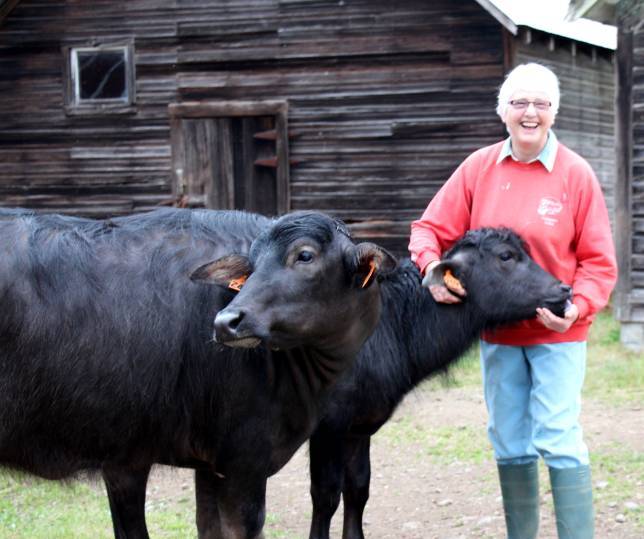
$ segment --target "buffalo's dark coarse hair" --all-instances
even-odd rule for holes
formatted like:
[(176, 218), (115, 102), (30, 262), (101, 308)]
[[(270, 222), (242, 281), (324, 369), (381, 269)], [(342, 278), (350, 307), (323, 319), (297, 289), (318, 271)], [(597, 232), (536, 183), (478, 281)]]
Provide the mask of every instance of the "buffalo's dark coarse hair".
[[(321, 397), (351, 363), (377, 323), (380, 306), (379, 287), (358, 288), (345, 285), (353, 276), (344, 264), (352, 245), (345, 226), (332, 218), (308, 212), (272, 220), (258, 215), (226, 211), (170, 209), (100, 221), (17, 210), (0, 211), (0, 466), (58, 480), (100, 471), (105, 482), (116, 537), (148, 537), (145, 521), (145, 491), (149, 470), (154, 463), (195, 468), (198, 530), (199, 536), (222, 535), (219, 522), (226, 522), (225, 537), (258, 537), (264, 523), (266, 478), (281, 468), (311, 433), (319, 417)], [(319, 263), (301, 272), (299, 282), (279, 256), (298, 238), (320, 244)], [(253, 339), (264, 343), (250, 347), (212, 338), (220, 316), (238, 328), (242, 319)], [(247, 255), (260, 235), (253, 249), (258, 262), (240, 291), (232, 291), (227, 285), (248, 269)], [(376, 258), (378, 249), (367, 246), (366, 253)]]
[[(244, 213), (162, 209), (151, 213), (100, 221), (56, 215), (40, 215), (27, 210), (1, 211), (0, 218), (0, 295), (4, 307), (0, 311), (0, 408), (4, 417), (30, 417), (30, 422), (16, 422), (11, 431), (0, 436), (0, 454), (9, 461), (11, 448), (29, 439), (32, 456), (28, 468), (49, 479), (68, 476), (79, 468), (96, 469), (95, 455), (133, 451), (138, 446), (154, 453), (148, 441), (154, 439), (159, 449), (179, 435), (194, 401), (211, 402), (214, 397), (201, 380), (209, 375), (212, 386), (232, 383), (233, 374), (214, 369), (211, 320), (216, 308), (233, 297), (223, 288), (193, 284), (188, 277), (201, 264), (230, 252), (230, 246), (247, 251), (252, 241), (270, 222), (264, 217)], [(77, 441), (68, 451), (60, 449), (71, 437)], [(191, 425), (208, 421), (192, 414)], [(47, 414), (36, 411), (46, 401)], [(240, 356), (235, 350), (227, 356)]]
[(341, 221), (317, 212), (302, 211), (289, 214), (275, 221), (272, 227), (259, 237), (252, 247), (250, 254), (251, 262), (257, 257), (257, 253), (262, 252), (269, 243), (282, 250), (296, 239), (304, 235), (314, 240), (323, 247), (333, 241), (336, 231), (351, 239), (350, 234), (345, 224)]
[(504, 243), (508, 244), (514, 248), (519, 252), (523, 250), (530, 255), (529, 245), (513, 230), (509, 228), (503, 227), (494, 228), (490, 227), (483, 227), (469, 231), (448, 250), (444, 253), (443, 258), (449, 258), (454, 252), (467, 247), (480, 248), (488, 250), (495, 244)]

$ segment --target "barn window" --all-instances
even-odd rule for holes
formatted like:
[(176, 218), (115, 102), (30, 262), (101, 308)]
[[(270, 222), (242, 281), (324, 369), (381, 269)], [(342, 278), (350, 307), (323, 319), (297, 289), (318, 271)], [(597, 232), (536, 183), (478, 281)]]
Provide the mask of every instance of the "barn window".
[(132, 46), (127, 45), (87, 47), (70, 48), (68, 54), (68, 68), (66, 100), (67, 110), (70, 113), (97, 112), (130, 112), (135, 101), (134, 90), (134, 72)]

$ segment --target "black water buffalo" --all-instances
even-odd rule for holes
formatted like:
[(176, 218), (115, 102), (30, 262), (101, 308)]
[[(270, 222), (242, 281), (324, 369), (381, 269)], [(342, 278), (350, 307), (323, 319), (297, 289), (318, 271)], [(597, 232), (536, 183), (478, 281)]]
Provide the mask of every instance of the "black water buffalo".
[(561, 315), (571, 289), (543, 270), (528, 256), (520, 238), (508, 230), (483, 229), (470, 232), (446, 254), (441, 264), (434, 269), (433, 279), (442, 279), (448, 268), (468, 292), (462, 303), (455, 305), (437, 304), (421, 283), (419, 272), (410, 261), (403, 262), (381, 285), (383, 306), (381, 319), (375, 331), (365, 344), (352, 368), (343, 375), (328, 398), (325, 414), (310, 440), (310, 467), (313, 508), (310, 539), (328, 539), (331, 519), (342, 495), (344, 503), (343, 539), (363, 539), (362, 516), (369, 494), (370, 472), (370, 438), (390, 417), (406, 393), (431, 374), (441, 371), (465, 352), (477, 338), (481, 330), (509, 322), (536, 317), (536, 307), (544, 306)]
[[(317, 422), (319, 401), (340, 373), (347, 367), (377, 323), (381, 303), (377, 275), (392, 269), (395, 261), (373, 244), (354, 244), (338, 222), (317, 214), (294, 214), (275, 221), (243, 213), (167, 209), (141, 215), (98, 221), (4, 210), (0, 215), (0, 464), (51, 479), (71, 478), (81, 470), (99, 471), (105, 480), (116, 538), (147, 538), (144, 510), (146, 480), (153, 462), (196, 469), (197, 523), (200, 538), (262, 538), (266, 478), (282, 467), (309, 435)], [(200, 281), (227, 285), (248, 278), (240, 293)], [(236, 347), (213, 343), (213, 317), (217, 312), (218, 339)]]

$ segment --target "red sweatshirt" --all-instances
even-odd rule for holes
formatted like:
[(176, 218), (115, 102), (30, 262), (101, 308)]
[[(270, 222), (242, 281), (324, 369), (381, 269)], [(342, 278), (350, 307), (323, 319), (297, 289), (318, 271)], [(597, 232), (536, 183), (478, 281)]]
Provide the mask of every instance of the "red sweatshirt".
[(511, 228), (521, 235), (529, 246), (531, 255), (539, 265), (565, 283), (573, 287), (573, 301), (579, 310), (579, 318), (567, 332), (560, 333), (547, 329), (536, 319), (514, 324), (483, 334), (484, 340), (497, 344), (520, 345), (581, 341), (585, 340), (594, 314), (605, 306), (616, 281), (617, 269), (607, 210), (600, 185), (589, 163), (559, 142), (552, 172), (548, 171), (541, 162), (523, 163), (508, 157), (497, 164), (503, 142), (475, 151), (461, 164), (432, 200), (420, 220), (413, 222), (409, 248), (413, 259), (422, 271), (448, 249), (469, 229), (503, 226)]

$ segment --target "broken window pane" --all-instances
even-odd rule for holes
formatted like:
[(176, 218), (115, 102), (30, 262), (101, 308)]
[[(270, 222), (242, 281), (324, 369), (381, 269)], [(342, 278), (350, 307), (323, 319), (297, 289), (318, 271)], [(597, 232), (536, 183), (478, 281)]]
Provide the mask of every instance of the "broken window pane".
[(79, 102), (85, 100), (112, 100), (116, 99), (127, 101), (128, 97), (127, 86), (127, 70), (125, 49), (117, 50), (76, 50), (78, 85), (77, 83), (77, 98)]

